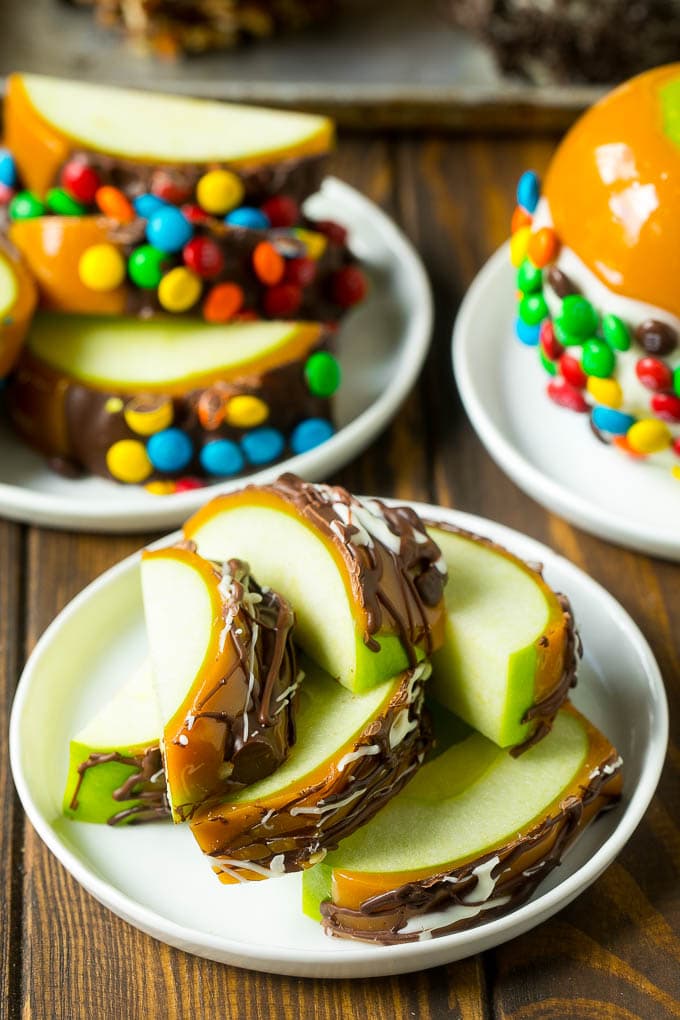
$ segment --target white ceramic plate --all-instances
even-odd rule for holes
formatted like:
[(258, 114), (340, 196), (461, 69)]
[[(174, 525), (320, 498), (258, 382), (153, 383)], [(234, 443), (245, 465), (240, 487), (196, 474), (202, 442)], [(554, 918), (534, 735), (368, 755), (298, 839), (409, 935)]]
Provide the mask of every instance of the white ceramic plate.
[[(312, 217), (334, 219), (348, 227), (353, 251), (362, 261), (373, 284), (368, 300), (350, 313), (344, 322), (339, 342), (339, 357), (345, 379), (334, 405), (339, 431), (320, 447), (247, 476), (249, 481), (269, 481), (288, 469), (311, 481), (328, 476), (357, 455), (377, 436), (395, 414), (417, 378), (429, 346), (432, 324), (432, 299), (425, 271), (413, 247), (388, 217), (357, 191), (332, 177), (325, 180), (319, 193), (310, 198), (304, 208)], [(243, 478), (220, 482), (203, 489), (161, 497), (148, 494), (142, 487), (124, 486), (95, 477), (72, 481), (50, 471), (41, 457), (32, 452), (0, 423), (0, 515), (36, 524), (69, 529), (116, 532), (161, 529), (177, 526), (211, 496), (243, 486)]]
[(553, 405), (545, 392), (546, 375), (534, 350), (518, 342), (514, 334), (515, 304), (515, 271), (510, 263), (506, 244), (485, 265), (470, 288), (461, 307), (454, 330), (453, 351), (454, 370), (462, 400), (473, 425), (491, 456), (516, 484), (544, 506), (599, 537), (657, 556), (680, 560), (680, 484), (669, 473), (643, 463), (635, 463), (595, 440), (585, 417)]
[(486, 922), (475, 929), (424, 942), (388, 947), (362, 945), (330, 938), (300, 911), (300, 875), (231, 887), (219, 885), (186, 826), (152, 825), (118, 830), (70, 821), (60, 817), (70, 738), (109, 695), (146, 651), (139, 577), (139, 553), (101, 576), (72, 602), (46, 631), (30, 658), (18, 688), (10, 728), (11, 761), (16, 786), (31, 823), (58, 859), (91, 894), (125, 920), (155, 937), (181, 949), (222, 962), (275, 973), (321, 977), (365, 977), (413, 971), (457, 960), (512, 938), (555, 913), (593, 882), (618, 854), (638, 824), (656, 788), (667, 744), (667, 707), (661, 678), (654, 658), (640, 631), (618, 603), (580, 570), (535, 541), (492, 522), (448, 510), (415, 506), (435, 519), (451, 521), (501, 542), (524, 558), (545, 563), (547, 581), (571, 596), (587, 650), (574, 700), (611, 739), (624, 757), (625, 790), (622, 805), (596, 822), (531, 900), (505, 917)]

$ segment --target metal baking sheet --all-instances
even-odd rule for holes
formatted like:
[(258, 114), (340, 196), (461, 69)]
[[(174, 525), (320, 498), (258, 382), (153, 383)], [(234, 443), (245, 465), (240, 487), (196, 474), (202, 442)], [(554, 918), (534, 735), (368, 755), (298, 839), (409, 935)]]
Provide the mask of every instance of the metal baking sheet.
[(153, 88), (226, 99), (295, 106), (331, 112), (340, 122), (359, 127), (448, 127), (532, 130), (563, 126), (602, 92), (592, 87), (539, 88), (501, 77), (484, 47), (448, 22), (435, 4), (416, 0), (347, 0), (336, 17), (325, 25), (250, 45), (237, 51), (209, 54), (168, 62), (135, 52), (116, 32), (97, 26), (91, 10), (71, 6), (63, 0), (0, 0), (2, 23), (0, 34), (0, 75), (18, 69), (94, 81)]

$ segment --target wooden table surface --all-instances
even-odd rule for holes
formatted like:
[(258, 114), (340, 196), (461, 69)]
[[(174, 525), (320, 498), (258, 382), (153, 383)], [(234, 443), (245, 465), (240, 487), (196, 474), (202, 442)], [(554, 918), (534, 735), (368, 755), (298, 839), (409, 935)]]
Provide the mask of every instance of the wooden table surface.
[[(13, 787), (6, 753), (0, 757), (0, 879), (2, 886), (0, 957), (0, 1016), (25, 1020), (150, 1020), (182, 1017), (233, 1020), (276, 1018), (347, 1020), (460, 1017), (464, 1020), (560, 1018), (642, 1020), (680, 1016), (680, 756), (676, 724), (665, 772), (650, 811), (621, 856), (586, 894), (541, 927), (495, 950), (446, 967), (389, 979), (333, 982), (268, 976), (207, 962), (162, 945), (124, 923), (88, 896), (53, 858), (25, 820)], [(514, 486), (489, 459), (469, 425), (453, 388), (449, 352), (451, 322), (463, 293), (484, 260), (507, 235), (516, 178), (528, 165), (543, 170), (556, 140), (552, 137), (426, 136), (373, 138), (343, 137), (332, 169), (388, 210), (420, 248), (434, 286), (437, 308), (434, 344), (423, 376), (392, 427), (357, 461), (333, 479), (357, 491), (438, 502), (499, 520), (552, 546), (608, 588), (638, 622), (656, 653), (667, 682), (673, 720), (680, 716), (680, 567), (613, 547), (550, 515)], [(0, 698), (6, 716), (23, 661), (54, 616), (88, 581), (154, 536), (106, 537), (61, 533), (0, 522)]]

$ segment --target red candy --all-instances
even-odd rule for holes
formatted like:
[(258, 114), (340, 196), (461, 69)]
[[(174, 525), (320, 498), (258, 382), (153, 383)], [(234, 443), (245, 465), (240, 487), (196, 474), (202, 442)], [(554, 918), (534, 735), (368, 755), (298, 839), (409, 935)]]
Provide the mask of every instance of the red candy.
[(271, 318), (288, 318), (294, 316), (298, 311), (302, 302), (302, 288), (286, 283), (268, 288), (264, 298), (264, 306), (266, 314)]
[(234, 321), (243, 322), (252, 322), (257, 321), (261, 318), (254, 309), (245, 309), (234, 317)]
[(96, 194), (101, 185), (101, 180), (95, 169), (86, 163), (75, 160), (66, 164), (62, 169), (60, 178), (62, 186), (72, 198), (86, 205), (90, 205), (94, 202)]
[(205, 483), (200, 479), (192, 477), (186, 477), (175, 480), (175, 491), (176, 493), (195, 490), (204, 487)]
[(587, 377), (583, 370), (579, 361), (571, 356), (564, 353), (559, 360), (559, 367), (561, 374), (567, 382), (578, 389), (585, 388), (587, 381)]
[(547, 393), (551, 400), (560, 406), (571, 410), (580, 413), (588, 412), (590, 409), (588, 404), (579, 390), (573, 386), (563, 378), (558, 377), (549, 381), (547, 388)]
[(553, 361), (558, 361), (564, 352), (564, 348), (561, 343), (557, 340), (551, 319), (545, 319), (541, 325), (539, 337), (540, 343), (546, 357)]
[(363, 300), (367, 292), (367, 286), (364, 274), (357, 266), (347, 266), (337, 271), (334, 275), (332, 283), (332, 294), (334, 301), (342, 307), (346, 308), (358, 303)]
[(185, 204), (181, 206), (181, 210), (185, 217), (192, 223), (197, 223), (204, 222), (209, 219), (209, 215), (199, 206), (195, 204)]
[(346, 229), (336, 222), (328, 220), (321, 221), (315, 221), (314, 226), (317, 232), (322, 233), (330, 242), (341, 246), (347, 243), (347, 233)]
[(182, 251), (182, 255), (185, 265), (201, 277), (208, 279), (213, 278), (220, 274), (224, 267), (224, 257), (220, 248), (213, 240), (203, 237), (195, 237), (185, 245)]
[(656, 393), (652, 397), (650, 403), (651, 409), (658, 417), (667, 422), (676, 423), (680, 422), (680, 397), (673, 394)]
[(657, 358), (649, 356), (640, 358), (636, 364), (636, 374), (641, 383), (650, 390), (657, 391), (661, 391), (671, 389), (673, 384), (673, 378), (671, 370), (664, 362)]
[(158, 170), (153, 175), (151, 182), (150, 191), (159, 198), (173, 205), (180, 205), (190, 199), (192, 192), (191, 186), (184, 182), (179, 182), (172, 177), (167, 171), (162, 170)]
[(0, 183), (0, 206), (9, 204), (15, 193), (14, 189), (4, 184)]
[(317, 273), (317, 266), (313, 259), (304, 257), (292, 259), (286, 261), (286, 268), (283, 282), (305, 288), (315, 281)]
[(290, 197), (279, 195), (269, 199), (261, 206), (261, 210), (268, 218), (273, 228), (286, 228), (291, 227), (298, 223), (300, 218), (300, 210), (296, 201)]
[(680, 435), (673, 440), (672, 444), (672, 448), (675, 454), (680, 458)]

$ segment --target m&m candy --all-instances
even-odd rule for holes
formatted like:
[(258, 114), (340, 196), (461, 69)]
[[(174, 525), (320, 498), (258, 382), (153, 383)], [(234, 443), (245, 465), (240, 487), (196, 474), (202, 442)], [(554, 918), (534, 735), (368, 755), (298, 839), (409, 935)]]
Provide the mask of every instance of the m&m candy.
[(180, 170), (157, 169), (153, 174), (150, 185), (150, 191), (165, 202), (178, 206), (190, 199), (192, 191), (192, 186), (186, 175)]
[(196, 195), (199, 205), (206, 211), (215, 215), (224, 215), (232, 209), (240, 205), (244, 194), (244, 187), (239, 177), (230, 171), (221, 169), (209, 171), (199, 179), (196, 189)]
[(188, 435), (174, 426), (155, 433), (150, 438), (147, 445), (148, 456), (154, 468), (162, 473), (172, 473), (180, 471), (188, 465), (193, 456), (193, 444)]
[(566, 296), (562, 301), (560, 313), (555, 323), (569, 336), (585, 338), (595, 335), (598, 324), (598, 316), (592, 304), (583, 296), (574, 294)]
[(582, 368), (586, 374), (603, 378), (610, 376), (614, 369), (616, 361), (616, 357), (614, 352), (605, 341), (594, 339), (585, 341), (582, 350)]
[(555, 403), (570, 410), (581, 413), (589, 411), (589, 406), (582, 394), (580, 390), (573, 386), (562, 377), (557, 377), (548, 382), (547, 391), (549, 397)]
[(658, 417), (667, 422), (676, 423), (680, 422), (680, 397), (673, 394), (657, 393), (652, 396), (650, 402), (650, 406), (652, 410)]
[(222, 272), (225, 262), (222, 250), (218, 244), (208, 237), (195, 237), (182, 248), (182, 258), (186, 266), (202, 278), (208, 279), (216, 277)]
[(564, 352), (564, 348), (556, 338), (552, 321), (547, 319), (541, 324), (540, 333), (540, 343), (543, 350), (548, 358), (553, 361), (557, 361)]
[(215, 285), (209, 292), (203, 304), (203, 314), (206, 321), (219, 323), (229, 321), (241, 310), (244, 299), (243, 289), (235, 283), (228, 282)]
[(635, 418), (616, 409), (601, 405), (599, 405), (593, 408), (591, 415), (593, 422), (597, 428), (606, 433), (617, 435), (625, 435), (635, 422)]
[(115, 289), (122, 284), (125, 278), (125, 262), (119, 250), (112, 244), (106, 242), (89, 247), (83, 252), (78, 264), (78, 273), (83, 284), (90, 289), (99, 292), (107, 292)]
[(15, 164), (13, 157), (10, 151), (5, 148), (0, 148), (0, 183), (9, 188), (14, 188), (17, 183), (17, 176)]
[(145, 486), (146, 491), (153, 495), (158, 495), (160, 496), (173, 494), (176, 490), (175, 482), (171, 480), (155, 480), (147, 483)]
[(680, 364), (674, 369), (673, 376), (673, 388), (676, 395), (680, 396)]
[(526, 323), (523, 319), (518, 318), (515, 323), (515, 332), (518, 339), (527, 346), (534, 346), (538, 345), (540, 336), (541, 328), (540, 324), (532, 324)]
[(133, 207), (138, 217), (145, 219), (149, 219), (153, 214), (166, 205), (165, 201), (158, 196), (151, 193), (144, 193), (133, 199)]
[(245, 468), (245, 458), (238, 444), (226, 439), (216, 439), (207, 443), (202, 449), (199, 456), (201, 466), (210, 475), (227, 477), (237, 474)]
[(527, 259), (523, 262), (518, 271), (517, 278), (517, 285), (520, 291), (526, 294), (540, 291), (542, 287), (542, 280), (543, 274), (542, 269)]
[(620, 408), (623, 402), (623, 392), (621, 386), (617, 380), (609, 378), (599, 378), (595, 376), (590, 376), (587, 381), (587, 390), (595, 402), (615, 409)]
[(538, 293), (534, 293), (524, 295), (519, 304), (519, 316), (522, 321), (529, 325), (538, 325), (548, 316), (549, 310), (546, 301), (542, 294)]
[(317, 272), (317, 265), (315, 261), (307, 257), (296, 257), (298, 258), (287, 259), (285, 267), (284, 282), (304, 288), (310, 286), (316, 278)]
[(161, 282), (167, 260), (167, 254), (149, 245), (142, 245), (134, 250), (129, 257), (127, 269), (130, 277), (137, 286), (143, 289), (155, 289)]
[(653, 391), (661, 391), (668, 390), (672, 387), (673, 377), (672, 371), (666, 363), (657, 358), (647, 356), (641, 358), (636, 362), (635, 371), (638, 379), (645, 387)]
[(285, 263), (283, 258), (273, 245), (267, 241), (262, 241), (255, 248), (252, 254), (252, 262), (255, 273), (261, 282), (268, 286), (274, 286), (282, 281), (285, 269)]
[(261, 399), (251, 394), (241, 394), (233, 397), (226, 403), (224, 414), (224, 420), (233, 427), (240, 428), (251, 428), (263, 424), (269, 416), (269, 406)]
[(514, 209), (511, 221), (511, 233), (513, 234), (523, 227), (531, 226), (532, 222), (532, 215), (525, 209), (518, 205)]
[(8, 206), (15, 194), (14, 189), (13, 189), (5, 185), (0, 182), (0, 206)]
[(616, 350), (625, 351), (629, 349), (631, 342), (631, 336), (628, 328), (624, 321), (615, 315), (611, 314), (607, 314), (602, 317), (602, 331), (604, 338), (610, 346)]
[(329, 421), (319, 418), (310, 418), (298, 424), (293, 431), (290, 441), (291, 448), (294, 454), (300, 455), (322, 444), (332, 437), (335, 431), (333, 426)]
[(227, 214), (225, 218), (225, 222), (228, 226), (257, 230), (265, 230), (269, 228), (271, 224), (269, 219), (264, 212), (254, 207), (246, 206), (240, 206)]
[(626, 436), (629, 445), (634, 452), (642, 454), (651, 454), (659, 452), (671, 444), (672, 438), (669, 428), (664, 422), (654, 419), (642, 419), (631, 426)]
[(510, 242), (510, 257), (512, 265), (519, 268), (526, 258), (528, 251), (528, 246), (531, 233), (531, 226), (526, 226), (518, 229), (512, 236)]
[(635, 337), (648, 354), (664, 356), (674, 351), (678, 343), (678, 335), (674, 329), (666, 323), (658, 320), (648, 319), (639, 325), (635, 332)]
[(82, 216), (86, 212), (86, 208), (83, 204), (72, 197), (66, 189), (62, 188), (53, 188), (47, 193), (46, 202), (48, 209), (56, 215), (65, 216)]
[(280, 319), (290, 318), (296, 315), (302, 305), (302, 289), (292, 284), (282, 283), (267, 290), (264, 297), (264, 308), (266, 315), (273, 319), (282, 318)]
[(538, 267), (545, 267), (556, 258), (560, 247), (556, 232), (550, 227), (543, 227), (530, 236), (527, 249), (529, 259)]
[(45, 207), (42, 201), (32, 193), (28, 191), (21, 191), (14, 195), (9, 204), (9, 216), (11, 220), (21, 220), (35, 218), (44, 215), (45, 211)]
[(170, 205), (164, 205), (152, 213), (147, 222), (146, 233), (148, 242), (154, 247), (166, 252), (178, 252), (193, 238), (194, 229), (192, 225), (178, 208)]
[(537, 174), (532, 170), (528, 170), (523, 173), (520, 178), (517, 187), (516, 196), (518, 205), (525, 209), (530, 213), (534, 213), (540, 197), (540, 182)]
[(132, 431), (138, 434), (148, 436), (168, 428), (172, 423), (174, 415), (172, 400), (163, 396), (143, 396), (139, 395), (130, 399), (125, 406), (124, 415), (125, 422)]
[(247, 460), (251, 464), (257, 466), (269, 463), (277, 459), (283, 452), (285, 445), (284, 437), (279, 430), (265, 426), (254, 430), (246, 434), (241, 441), (241, 446)]
[(158, 300), (162, 307), (167, 311), (178, 313), (186, 311), (192, 307), (199, 299), (202, 291), (201, 279), (192, 271), (183, 267), (175, 267), (163, 277), (158, 286)]
[(117, 441), (108, 450), (105, 458), (107, 467), (112, 477), (119, 481), (132, 484), (138, 484), (144, 481), (152, 472), (152, 464), (142, 442), (130, 439)]
[(201, 479), (189, 476), (180, 478), (175, 480), (175, 492), (180, 493), (180, 492), (191, 491), (204, 487), (206, 483)]
[(314, 224), (317, 231), (324, 235), (330, 243), (340, 246), (346, 245), (348, 233), (347, 229), (337, 222), (329, 220), (317, 220)]
[(96, 194), (101, 185), (101, 179), (96, 170), (86, 162), (79, 160), (72, 160), (64, 165), (60, 175), (60, 182), (63, 187), (73, 199), (87, 206), (94, 203)]
[(341, 370), (337, 359), (327, 351), (317, 351), (310, 356), (305, 365), (304, 371), (307, 384), (311, 393), (316, 396), (327, 398), (333, 395), (339, 388), (341, 381)]
[(120, 223), (129, 223), (135, 219), (135, 209), (121, 190), (109, 185), (99, 187), (95, 195), (95, 202), (103, 215)]
[(583, 389), (586, 385), (587, 377), (583, 370), (579, 361), (568, 354), (564, 353), (559, 361), (559, 366), (560, 372), (564, 379), (573, 386), (579, 389)]
[(335, 302), (343, 308), (348, 308), (360, 302), (365, 298), (367, 291), (366, 279), (362, 271), (356, 266), (346, 266), (336, 272), (332, 280), (332, 295)]
[(558, 370), (556, 362), (547, 357), (542, 347), (539, 345), (539, 358), (543, 367), (551, 376), (555, 376)]
[(300, 220), (300, 210), (297, 202), (289, 196), (278, 195), (268, 199), (262, 206), (262, 211), (266, 216), (273, 228), (284, 228), (293, 226)]

